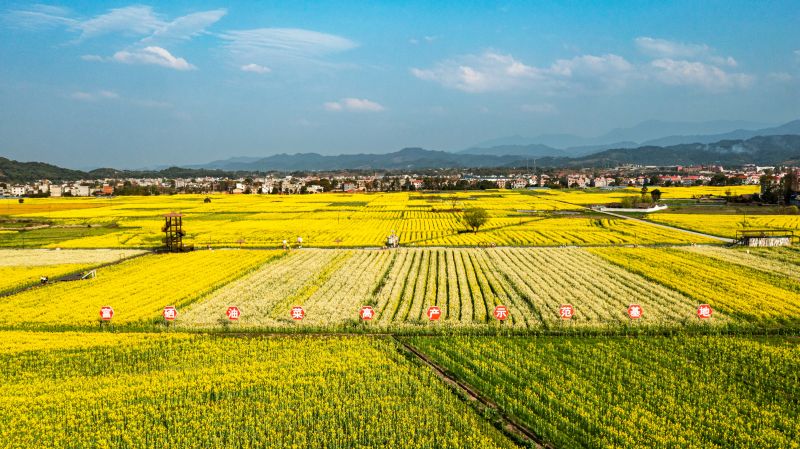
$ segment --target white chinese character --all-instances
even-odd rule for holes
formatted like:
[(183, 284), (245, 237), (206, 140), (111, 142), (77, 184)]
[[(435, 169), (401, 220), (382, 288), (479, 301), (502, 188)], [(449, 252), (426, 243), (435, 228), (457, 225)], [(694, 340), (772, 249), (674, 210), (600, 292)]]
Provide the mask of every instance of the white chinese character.
[(506, 318), (507, 316), (507, 310), (504, 308), (499, 308), (496, 312), (497, 319), (498, 318)]
[(234, 309), (231, 309), (229, 314), (229, 318), (233, 319), (237, 319), (239, 317), (239, 313), (238, 309)]
[(362, 318), (366, 319), (368, 318), (372, 318), (373, 316), (373, 310), (370, 308), (364, 308), (362, 312)]
[(292, 309), (292, 318), (295, 319), (302, 319), (303, 317), (303, 309), (299, 307), (297, 307)]
[(630, 307), (630, 309), (629, 313), (632, 318), (636, 318), (640, 317), (642, 312), (640, 307), (635, 305)]

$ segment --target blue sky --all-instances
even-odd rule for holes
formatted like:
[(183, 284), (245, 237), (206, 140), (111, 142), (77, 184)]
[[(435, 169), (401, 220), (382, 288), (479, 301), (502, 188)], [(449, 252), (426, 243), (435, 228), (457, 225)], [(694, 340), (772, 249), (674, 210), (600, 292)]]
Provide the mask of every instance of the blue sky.
[(165, 3), (81, 2), (43, 4), (3, 2), (0, 11), (0, 155), (21, 160), (42, 160), (72, 167), (136, 167), (203, 162), (233, 156), (262, 156), (283, 152), (317, 152), (325, 154), (393, 151), (409, 145), (450, 151), (500, 136), (563, 133), (591, 136), (651, 119), (676, 121), (743, 120), (776, 124), (800, 117), (800, 5), (797, 1), (577, 2), (257, 2), (173, 2)]

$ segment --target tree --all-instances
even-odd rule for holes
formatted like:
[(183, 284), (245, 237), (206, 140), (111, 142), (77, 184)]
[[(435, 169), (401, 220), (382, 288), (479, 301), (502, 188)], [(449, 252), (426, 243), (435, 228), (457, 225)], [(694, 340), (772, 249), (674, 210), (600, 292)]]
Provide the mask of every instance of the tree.
[(794, 192), (793, 188), (797, 185), (798, 179), (797, 175), (794, 171), (790, 171), (784, 175), (781, 181), (782, 185), (782, 193), (784, 204), (789, 204), (792, 196)]
[(478, 229), (488, 221), (489, 216), (486, 210), (482, 208), (474, 207), (476, 208), (470, 208), (465, 210), (463, 214), (463, 218), (466, 224), (476, 233)]
[(709, 182), (709, 185), (716, 186), (724, 186), (728, 183), (728, 178), (722, 173), (718, 173), (713, 176)]
[(662, 192), (658, 189), (654, 189), (650, 194), (652, 198), (653, 202), (658, 202), (660, 199), (662, 195)]

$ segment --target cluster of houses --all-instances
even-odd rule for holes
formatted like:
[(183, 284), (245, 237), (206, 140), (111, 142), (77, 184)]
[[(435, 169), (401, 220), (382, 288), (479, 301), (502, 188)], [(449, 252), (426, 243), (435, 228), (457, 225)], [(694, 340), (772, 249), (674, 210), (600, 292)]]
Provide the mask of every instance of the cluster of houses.
[[(490, 188), (522, 189), (543, 187), (608, 188), (651, 185), (678, 186), (702, 185), (721, 181), (728, 184), (758, 185), (766, 174), (771, 174), (775, 167), (760, 167), (752, 165), (727, 170), (720, 166), (662, 167), (625, 166), (603, 170), (549, 170), (545, 173), (514, 173), (503, 175), (487, 175), (468, 172), (443, 175), (385, 174), (364, 175), (342, 174), (323, 176), (258, 176), (234, 179), (214, 177), (200, 177), (188, 179), (144, 178), (89, 180), (57, 183), (46, 180), (23, 184), (0, 183), (0, 196), (22, 197), (27, 196), (73, 197), (108, 196), (128, 192), (133, 188), (146, 189), (152, 193), (167, 193), (190, 192), (198, 193), (225, 192), (233, 194), (300, 194), (336, 191), (348, 192)], [(779, 182), (786, 169), (777, 174), (769, 176), (770, 180)]]

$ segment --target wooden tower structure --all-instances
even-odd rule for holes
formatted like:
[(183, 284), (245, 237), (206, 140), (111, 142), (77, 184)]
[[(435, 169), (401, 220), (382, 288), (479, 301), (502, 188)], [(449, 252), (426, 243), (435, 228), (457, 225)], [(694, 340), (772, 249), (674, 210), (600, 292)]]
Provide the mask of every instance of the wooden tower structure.
[(165, 232), (165, 237), (164, 242), (167, 251), (174, 252), (180, 252), (184, 251), (184, 248), (182, 239), (185, 234), (182, 228), (182, 220), (183, 214), (174, 212), (164, 215), (165, 219), (165, 224), (162, 228), (162, 231)]

